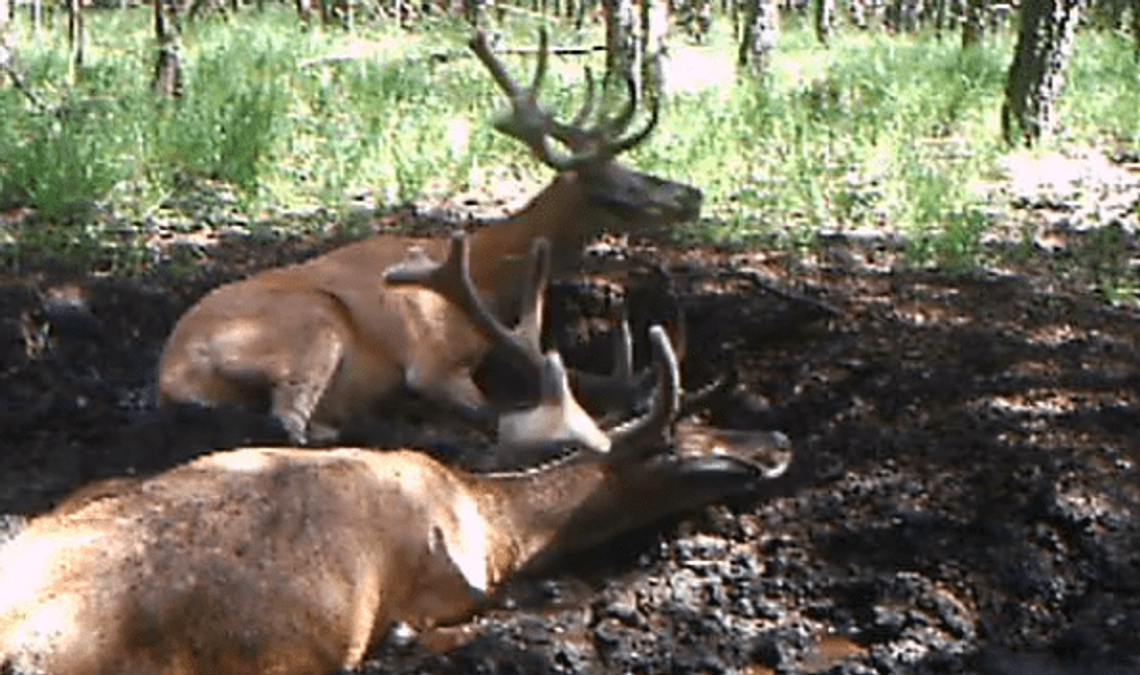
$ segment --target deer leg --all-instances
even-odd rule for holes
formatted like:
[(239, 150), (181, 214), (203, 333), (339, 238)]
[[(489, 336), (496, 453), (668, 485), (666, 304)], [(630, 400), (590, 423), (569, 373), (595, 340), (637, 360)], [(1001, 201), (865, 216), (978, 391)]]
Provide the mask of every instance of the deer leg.
[(345, 348), (344, 342), (339, 332), (332, 327), (325, 327), (317, 332), (300, 358), (294, 369), (283, 381), (279, 381), (273, 390), (271, 408), (272, 413), (282, 424), (293, 442), (299, 445), (307, 445), (310, 441), (321, 442), (331, 442), (337, 435), (335, 428), (326, 425), (312, 424), (312, 417), (322, 397), (329, 387), (343, 359)]

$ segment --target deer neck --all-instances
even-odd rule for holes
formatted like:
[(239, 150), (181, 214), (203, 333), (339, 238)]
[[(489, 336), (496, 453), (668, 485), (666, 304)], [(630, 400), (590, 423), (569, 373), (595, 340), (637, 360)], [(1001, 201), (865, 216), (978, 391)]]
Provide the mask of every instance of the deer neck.
[(489, 550), (497, 552), (490, 561), (493, 576), (501, 578), (542, 558), (604, 538), (611, 533), (605, 526), (607, 519), (612, 519), (622, 493), (618, 476), (612, 468), (600, 462), (569, 461), (560, 465), (516, 474), (503, 474), (484, 477), (481, 481), (485, 512), (492, 523), (496, 541), (490, 542)]
[(576, 269), (587, 238), (599, 232), (603, 221), (596, 213), (591, 217), (589, 196), (577, 172), (566, 172), (559, 175), (521, 210), (503, 220), (497, 221), (475, 232), (471, 239), (470, 270), (473, 283), (482, 293), (493, 298), (500, 309), (511, 313), (516, 307), (532, 244), (537, 237), (545, 237), (551, 245), (552, 272), (555, 278)]

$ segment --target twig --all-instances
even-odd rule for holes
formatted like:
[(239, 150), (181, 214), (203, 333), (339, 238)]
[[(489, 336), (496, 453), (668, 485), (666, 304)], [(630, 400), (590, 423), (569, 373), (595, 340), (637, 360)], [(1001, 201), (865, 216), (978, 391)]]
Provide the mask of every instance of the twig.
[(57, 114), (36, 95), (27, 84), (23, 77), (14, 67), (14, 59), (10, 50), (2, 44), (0, 44), (0, 67), (7, 73), (13, 84), (37, 109), (46, 114)]
[(788, 301), (809, 306), (832, 319), (839, 316), (843, 313), (832, 305), (824, 301), (812, 298), (780, 288), (765, 278), (758, 270), (750, 268), (743, 268), (729, 271), (729, 275), (744, 279), (757, 288)]

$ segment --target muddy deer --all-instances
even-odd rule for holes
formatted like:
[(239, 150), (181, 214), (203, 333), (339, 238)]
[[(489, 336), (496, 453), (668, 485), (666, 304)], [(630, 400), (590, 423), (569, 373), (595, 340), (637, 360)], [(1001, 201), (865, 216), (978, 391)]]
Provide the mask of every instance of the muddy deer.
[[(377, 413), (382, 400), (405, 389), (476, 419), (489, 419), (494, 413), (471, 375), (488, 353), (492, 344), (448, 302), (424, 288), (387, 285), (380, 272), (404, 260), (416, 246), (429, 256), (442, 257), (446, 241), (379, 235), (297, 265), (265, 271), (213, 290), (183, 315), (170, 335), (159, 362), (159, 402), (267, 407), (296, 444), (333, 440), (345, 420)], [(701, 192), (693, 187), (637, 172), (616, 162), (617, 156), (644, 141), (656, 126), (659, 115), (658, 97), (650, 97), (648, 120), (641, 129), (629, 132), (638, 104), (638, 91), (630, 82), (628, 103), (613, 115), (601, 110), (595, 125), (585, 126), (594, 111), (593, 81), (589, 79), (584, 105), (570, 123), (560, 122), (538, 105), (537, 96), (547, 68), (547, 38), (543, 31), (533, 81), (526, 89), (515, 82), (478, 32), (469, 45), (511, 101), (511, 112), (495, 121), (495, 129), (525, 143), (540, 160), (558, 172), (552, 182), (518, 213), (475, 230), (470, 238), (470, 274), (479, 293), (498, 317), (509, 323), (519, 315), (527, 255), (537, 237), (548, 240), (554, 274), (561, 277), (577, 269), (586, 241), (604, 230), (633, 231), (690, 220), (700, 212)]]
[[(589, 546), (665, 516), (752, 491), (785, 471), (792, 455), (786, 438), (777, 433), (752, 432), (695, 448), (693, 443), (666, 441), (679, 401), (679, 366), (665, 330), (655, 325), (649, 331), (657, 382), (647, 414), (609, 432), (610, 453), (579, 451), (554, 463), (517, 473), (478, 475), (459, 470), (414, 450), (245, 448), (208, 455), (153, 477), (117, 479), (86, 489), (35, 520), (0, 550), (0, 671), (79, 675), (196, 675), (229, 674), (322, 675), (356, 667), (395, 622), (420, 630), (469, 619), (516, 573), (547, 564), (568, 551)], [(543, 387), (572, 398), (557, 357), (546, 355)], [(461, 309), (483, 313), (473, 324), (495, 318), (471, 288), (460, 292), (477, 300)]]

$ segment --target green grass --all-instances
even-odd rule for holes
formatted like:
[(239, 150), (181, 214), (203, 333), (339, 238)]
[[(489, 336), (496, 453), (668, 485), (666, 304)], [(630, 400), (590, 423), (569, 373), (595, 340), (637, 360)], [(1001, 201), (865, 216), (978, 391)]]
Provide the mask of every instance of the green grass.
[[(197, 227), (204, 218), (193, 210), (178, 212), (176, 196), (202, 185), (229, 186), (236, 195), (240, 222), (272, 222), (275, 213), (319, 204), (335, 213), (366, 193), (381, 207), (465, 190), (494, 168), (510, 164), (537, 183), (549, 176), (516, 142), (491, 132), (489, 121), (505, 102), (473, 58), (432, 65), (428, 52), (464, 49), (465, 28), (440, 20), (408, 34), (386, 25), (363, 26), (354, 34), (301, 26), (287, 6), (272, 6), (263, 15), (250, 8), (231, 21), (213, 18), (191, 24), (184, 35), (185, 98), (176, 102), (156, 102), (149, 88), (153, 59), (149, 9), (90, 12), (88, 60), (70, 83), (62, 20), (35, 40), (17, 23), (18, 58), (31, 86), (58, 115), (37, 111), (12, 87), (0, 91), (0, 207), (32, 206), (54, 238), (0, 230), (9, 262), (34, 249), (128, 248), (154, 228), (155, 215)], [(626, 158), (638, 168), (699, 185), (707, 194), (705, 217), (684, 235), (724, 244), (809, 243), (820, 228), (891, 228), (907, 233), (912, 263), (966, 269), (983, 262), (984, 207), (970, 188), (1002, 152), (997, 119), (1013, 38), (1002, 34), (965, 53), (956, 40), (843, 31), (823, 50), (808, 31), (792, 26), (782, 34), (771, 72), (762, 82), (745, 77), (718, 89), (672, 96), (655, 137)], [(1080, 35), (1062, 108), (1063, 125), (1057, 141), (1135, 144), (1140, 138), (1140, 82), (1129, 41), (1109, 34)], [(581, 95), (581, 60), (553, 59), (543, 100), (564, 111), (575, 110)], [(535, 24), (513, 16), (504, 28), (511, 40), (530, 42)], [(364, 48), (366, 57), (303, 67), (306, 60)], [(722, 20), (712, 44), (729, 58), (736, 52)], [(597, 30), (581, 37), (556, 29), (557, 42), (598, 40)], [(513, 57), (507, 63), (525, 81), (531, 65)], [(600, 72), (600, 54), (589, 61)]]

